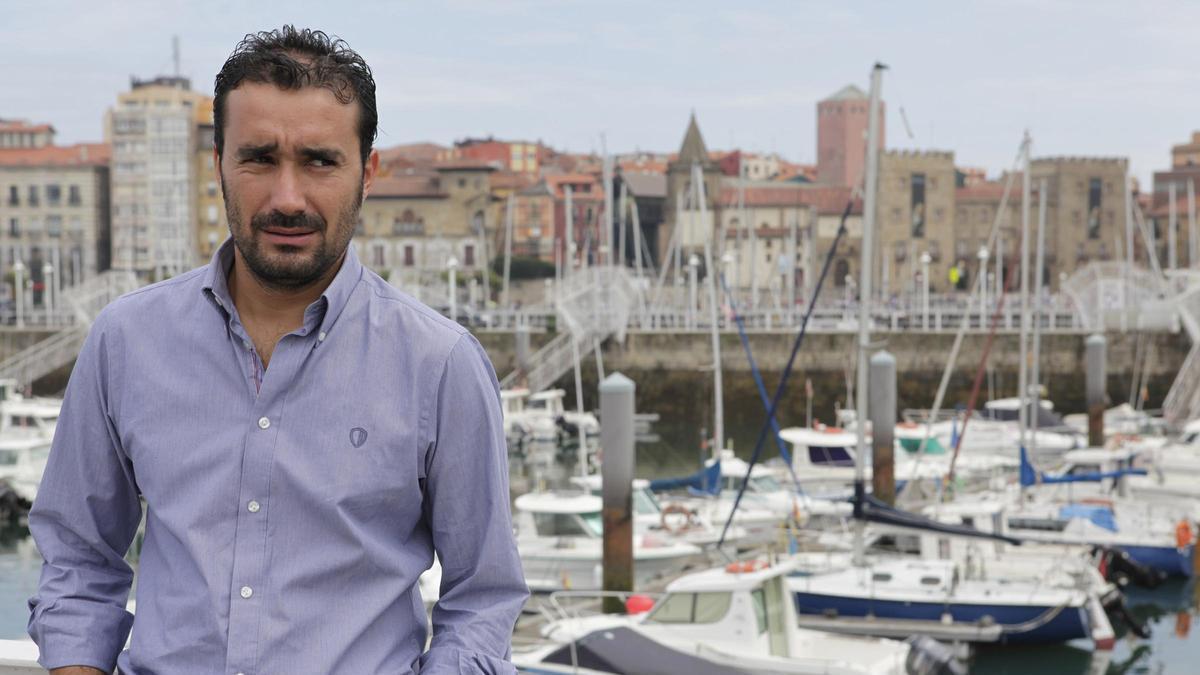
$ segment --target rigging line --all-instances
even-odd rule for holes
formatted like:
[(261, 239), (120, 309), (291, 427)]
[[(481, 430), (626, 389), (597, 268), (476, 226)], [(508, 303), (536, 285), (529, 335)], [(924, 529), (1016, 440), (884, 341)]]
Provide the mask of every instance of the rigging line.
[(737, 328), (742, 345), (748, 359), (751, 370), (761, 401), (768, 411), (769, 419), (781, 457), (784, 459), (798, 494), (804, 494), (794, 470), (791, 457), (780, 435), (780, 427), (777, 419), (770, 407), (770, 401), (759, 369), (754, 358), (745, 328), (744, 319), (738, 311), (736, 301), (726, 282), (723, 271), (719, 276), (722, 288), (728, 300), (730, 311)]
[[(950, 354), (945, 365), (932, 409), (926, 419), (926, 427), (924, 436), (918, 448), (914, 471), (919, 468), (924, 458), (927, 445), (932, 435), (933, 424), (942, 406), (957, 357), (965, 337), (970, 311), (976, 299), (986, 288), (987, 261), (980, 261), (976, 274), (976, 281), (966, 304), (967, 311), (960, 322)], [(1020, 164), (1024, 150), (1024, 141), (1022, 141), (1012, 168), (1008, 173), (1004, 191), (985, 246), (987, 250), (994, 250), (1001, 224), (1007, 221), (1007, 203), (1014, 184), (1017, 169)]]
[[(1014, 272), (1019, 270), (1019, 265), (1010, 265), (1008, 270), (1005, 291), (998, 300), (990, 321), (990, 329), (982, 352), (980, 364), (977, 368), (971, 392), (968, 401), (959, 435), (956, 441), (946, 479), (947, 486), (952, 484), (957, 459), (960, 453), (961, 445), (979, 393), (987, 360), (994, 342), (999, 325), (1000, 317), (1004, 311), (1005, 299), (1014, 289), (1014, 281), (1018, 278)], [(1025, 400), (1022, 396), (1019, 400), (1019, 405), (1025, 406)], [(948, 489), (943, 495), (943, 500), (948, 493)]]
[(800, 347), (804, 340), (809, 322), (839, 244), (846, 233), (846, 223), (855, 202), (853, 192), (846, 205), (834, 240), (823, 264), (822, 271), (804, 316), (798, 333), (770, 405), (767, 411), (767, 418), (761, 428), (746, 474), (729, 515), (724, 525), (717, 547), (722, 546), (747, 486), (751, 472), (760, 454), (768, 431), (771, 427), (770, 420), (774, 415), (784, 391)]

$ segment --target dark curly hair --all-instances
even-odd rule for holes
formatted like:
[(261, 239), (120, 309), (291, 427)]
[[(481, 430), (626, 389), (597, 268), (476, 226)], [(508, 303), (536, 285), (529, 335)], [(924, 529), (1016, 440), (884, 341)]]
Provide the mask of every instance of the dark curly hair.
[(378, 120), (375, 86), (371, 71), (365, 60), (342, 40), (322, 32), (285, 25), (281, 29), (248, 34), (236, 47), (215, 78), (214, 97), (214, 140), (218, 156), (223, 153), (225, 107), (227, 95), (245, 81), (274, 84), (282, 89), (298, 89), (309, 86), (327, 88), (343, 105), (356, 101), (359, 105), (358, 130), (361, 158), (364, 165), (369, 157), (377, 131)]

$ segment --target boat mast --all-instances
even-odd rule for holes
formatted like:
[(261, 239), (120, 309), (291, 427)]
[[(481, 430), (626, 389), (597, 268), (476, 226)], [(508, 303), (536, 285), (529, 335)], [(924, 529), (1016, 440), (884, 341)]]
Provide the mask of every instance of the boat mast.
[[(860, 273), (858, 334), (858, 356), (856, 392), (856, 432), (857, 438), (855, 468), (856, 496), (862, 496), (864, 489), (867, 406), (869, 331), (868, 322), (870, 318), (869, 301), (872, 295), (871, 274), (873, 263), (873, 240), (876, 223), (876, 201), (878, 185), (879, 161), (878, 143), (880, 122), (879, 113), (883, 70), (886, 66), (877, 62), (872, 71), (869, 104), (866, 168)], [(864, 521), (856, 518), (854, 534), (854, 564), (862, 566), (864, 558)]]
[(1020, 309), (1021, 315), (1019, 349), (1018, 394), (1019, 416), (1019, 443), (1021, 448), (1026, 448), (1026, 433), (1030, 423), (1027, 402), (1029, 394), (1028, 369), (1029, 302), (1030, 228), (1031, 185), (1030, 160), (1032, 140), (1027, 130), (1024, 139), (1024, 152), (1022, 186), (1022, 213), (1021, 217), (1022, 229), (1020, 245)]
[(1043, 311), (1043, 278), (1045, 246), (1045, 236), (1048, 181), (1043, 177), (1039, 182), (1038, 215), (1033, 292), (1033, 344), (1032, 361), (1030, 365), (1032, 385), (1034, 390), (1032, 395), (1033, 425), (1029, 440), (1029, 454), (1032, 458), (1037, 455), (1037, 416), (1040, 412), (1041, 400), (1040, 369), (1041, 339), (1041, 326)]
[[(711, 450), (713, 459), (718, 459), (725, 444), (724, 427), (723, 400), (722, 362), (720, 346), (716, 286), (716, 269), (714, 265), (711, 240), (715, 231), (715, 227), (707, 227), (704, 246), (704, 255), (708, 297), (711, 345), (712, 345), (714, 397), (714, 435)], [(707, 216), (705, 187), (702, 170), (699, 164), (693, 163), (692, 168), (693, 194), (698, 206), (701, 226), (706, 227)]]

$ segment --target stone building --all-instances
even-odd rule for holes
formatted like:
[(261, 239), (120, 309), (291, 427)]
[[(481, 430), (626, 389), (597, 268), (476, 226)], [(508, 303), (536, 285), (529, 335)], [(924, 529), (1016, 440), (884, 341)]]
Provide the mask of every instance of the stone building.
[(874, 245), (879, 260), (876, 287), (889, 294), (915, 291), (921, 288), (921, 255), (927, 252), (931, 260), (929, 271), (931, 288), (935, 291), (945, 290), (946, 271), (953, 264), (952, 253), (955, 249), (954, 225), (956, 178), (953, 152), (904, 150), (881, 152), (876, 215), (877, 230)]
[(60, 286), (73, 284), (109, 268), (109, 146), (104, 144), (82, 144), (67, 146), (44, 145), (0, 148), (0, 278), (7, 278), (18, 259), (24, 264), (33, 283), (35, 305), (41, 303), (46, 264), (54, 268), (53, 277)]
[(493, 169), (486, 163), (467, 160), (449, 160), (436, 164), (432, 171), (415, 171), (409, 174), (379, 176), (369, 192), (360, 212), (360, 224), (353, 241), (360, 258), (365, 265), (384, 275), (397, 271), (414, 278), (422, 272), (445, 270), (452, 256), (464, 272), (480, 272), (496, 251), (490, 249), (489, 239), (494, 232), (494, 223), (490, 223), (491, 199), (488, 176)]
[[(842, 186), (856, 186), (862, 181), (865, 164), (866, 136), (868, 126), (869, 96), (856, 86), (849, 85), (817, 104), (817, 183)], [(885, 105), (880, 101), (879, 149), (885, 148)]]

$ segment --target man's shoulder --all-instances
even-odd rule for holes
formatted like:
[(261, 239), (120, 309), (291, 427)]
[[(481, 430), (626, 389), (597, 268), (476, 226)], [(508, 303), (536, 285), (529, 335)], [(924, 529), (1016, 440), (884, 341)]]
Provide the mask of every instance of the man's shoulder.
[(104, 307), (97, 318), (96, 323), (107, 327), (118, 326), (125, 323), (148, 320), (167, 321), (177, 318), (180, 312), (186, 312), (204, 300), (202, 292), (207, 267), (202, 266), (177, 276), (142, 287), (124, 294)]
[(451, 320), (408, 294), (393, 286), (369, 269), (364, 269), (363, 281), (372, 295), (373, 304), (386, 320), (395, 321), (394, 325), (410, 336), (423, 338), (433, 344), (444, 344), (448, 350), (464, 335), (470, 335), (470, 330)]

